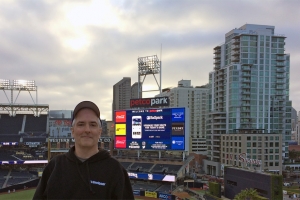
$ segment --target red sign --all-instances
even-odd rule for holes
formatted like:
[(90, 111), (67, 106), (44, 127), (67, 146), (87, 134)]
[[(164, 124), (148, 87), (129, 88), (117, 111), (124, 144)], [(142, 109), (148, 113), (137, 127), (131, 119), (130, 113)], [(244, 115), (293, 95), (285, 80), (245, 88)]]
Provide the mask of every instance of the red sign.
[(126, 122), (126, 111), (118, 111), (116, 112), (115, 113), (115, 122), (117, 123), (122, 122)]
[(165, 106), (169, 106), (170, 103), (169, 98), (170, 97), (156, 97), (154, 98), (150, 98), (134, 99), (130, 99), (130, 106), (131, 108), (140, 107), (148, 107), (148, 108), (152, 107)]
[(115, 139), (115, 148), (126, 148), (126, 136), (116, 136)]

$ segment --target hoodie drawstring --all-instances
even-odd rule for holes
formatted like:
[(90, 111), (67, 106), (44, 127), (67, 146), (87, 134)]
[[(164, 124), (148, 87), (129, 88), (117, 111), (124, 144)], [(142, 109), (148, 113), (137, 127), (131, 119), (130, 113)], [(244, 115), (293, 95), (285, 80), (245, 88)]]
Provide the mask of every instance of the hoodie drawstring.
[(86, 181), (80, 171), (79, 166), (77, 161), (76, 163), (77, 169), (79, 174), (81, 178), (85, 184), (89, 189), (92, 194), (94, 195), (95, 194), (95, 190), (94, 192), (91, 185), (90, 175), (88, 163), (88, 161), (86, 165), (88, 176), (88, 183), (87, 185)]

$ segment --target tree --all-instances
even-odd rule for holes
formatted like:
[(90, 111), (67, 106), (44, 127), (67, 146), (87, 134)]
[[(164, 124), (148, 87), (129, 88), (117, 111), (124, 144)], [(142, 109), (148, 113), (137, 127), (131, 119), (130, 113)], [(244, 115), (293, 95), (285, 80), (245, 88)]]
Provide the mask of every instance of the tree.
[(293, 162), (295, 160), (297, 160), (300, 154), (300, 152), (296, 151), (294, 149), (291, 151), (289, 151), (289, 157), (292, 161)]
[(255, 197), (259, 195), (258, 194), (256, 190), (252, 188), (248, 189), (247, 187), (245, 190), (243, 190), (233, 198), (236, 200), (251, 200)]

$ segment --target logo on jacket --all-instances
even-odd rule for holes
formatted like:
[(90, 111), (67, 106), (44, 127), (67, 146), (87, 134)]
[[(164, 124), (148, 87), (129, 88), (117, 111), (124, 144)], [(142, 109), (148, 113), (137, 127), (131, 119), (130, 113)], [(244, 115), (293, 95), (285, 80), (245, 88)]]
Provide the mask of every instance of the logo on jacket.
[(91, 184), (100, 185), (101, 186), (105, 186), (107, 184), (99, 181), (95, 181), (91, 180), (91, 182), (90, 180)]

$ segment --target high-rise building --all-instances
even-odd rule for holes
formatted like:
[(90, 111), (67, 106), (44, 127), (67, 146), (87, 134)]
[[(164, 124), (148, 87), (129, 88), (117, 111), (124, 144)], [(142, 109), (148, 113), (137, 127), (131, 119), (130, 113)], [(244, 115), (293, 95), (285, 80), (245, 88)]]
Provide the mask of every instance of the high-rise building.
[(206, 154), (207, 152), (205, 131), (205, 127), (206, 107), (208, 90), (207, 85), (193, 87), (191, 84), (191, 80), (180, 80), (177, 87), (163, 89), (162, 93), (155, 96), (157, 97), (168, 96), (170, 100), (170, 107), (184, 107), (189, 108), (190, 118), (189, 126), (190, 134), (190, 147), (189, 151), (197, 153)]
[(207, 133), (208, 159), (206, 164), (209, 171), (213, 174), (219, 175), (221, 166), (221, 134), (233, 133), (237, 129), (248, 129), (252, 130), (256, 129), (265, 134), (272, 133), (282, 134), (282, 146), (280, 150), (283, 160), (288, 158), (288, 144), (291, 139), (291, 115), (292, 103), (289, 99), (290, 67), (290, 55), (285, 53), (285, 36), (281, 34), (275, 34), (275, 26), (246, 24), (239, 28), (229, 31), (225, 36), (225, 43), (214, 47), (214, 70), (209, 75), (209, 107), (207, 125), (206, 129)]
[(138, 82), (135, 82), (131, 87), (131, 98), (134, 99), (142, 98), (142, 93), (141, 90), (139, 96), (138, 94), (138, 86), (139, 88)]
[[(112, 112), (112, 119), (114, 119), (114, 112), (115, 110), (130, 109), (130, 99), (138, 98), (138, 84), (137, 82), (135, 83), (131, 86), (131, 78), (129, 77), (125, 77), (113, 86), (113, 93)], [(141, 94), (139, 98), (143, 98), (141, 96)]]

